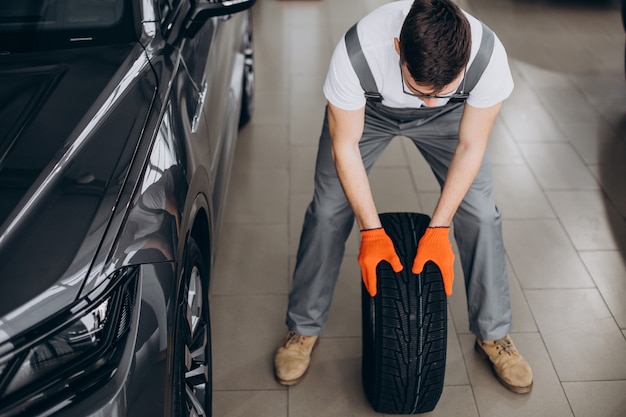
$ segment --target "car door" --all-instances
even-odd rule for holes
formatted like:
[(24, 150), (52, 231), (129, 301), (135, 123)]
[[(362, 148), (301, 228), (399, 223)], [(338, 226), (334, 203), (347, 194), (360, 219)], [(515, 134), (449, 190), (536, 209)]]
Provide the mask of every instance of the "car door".
[(242, 47), (243, 39), (242, 28), (245, 27), (244, 20), (248, 18), (248, 13), (237, 13), (213, 18), (211, 22), (214, 28), (212, 43), (205, 69), (205, 75), (210, 83), (207, 93), (204, 113), (207, 123), (210, 151), (210, 165), (211, 175), (214, 181), (212, 201), (218, 225), (223, 216), (223, 212), (237, 137), (241, 100), (244, 58)]

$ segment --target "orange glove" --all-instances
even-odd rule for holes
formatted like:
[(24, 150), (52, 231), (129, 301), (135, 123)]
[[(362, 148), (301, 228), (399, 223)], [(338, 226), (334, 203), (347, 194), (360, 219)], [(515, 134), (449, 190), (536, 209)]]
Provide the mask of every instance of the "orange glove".
[(377, 229), (361, 230), (361, 244), (358, 259), (361, 269), (363, 281), (369, 294), (373, 297), (377, 294), (377, 280), (376, 267), (381, 261), (385, 261), (389, 262), (396, 273), (402, 271), (403, 266), (395, 250), (392, 240), (391, 240), (382, 227)]
[(412, 269), (413, 274), (419, 274), (423, 271), (424, 265), (427, 261), (433, 261), (441, 270), (446, 296), (452, 295), (452, 287), (454, 279), (454, 255), (448, 235), (450, 227), (428, 227), (419, 242), (416, 255)]

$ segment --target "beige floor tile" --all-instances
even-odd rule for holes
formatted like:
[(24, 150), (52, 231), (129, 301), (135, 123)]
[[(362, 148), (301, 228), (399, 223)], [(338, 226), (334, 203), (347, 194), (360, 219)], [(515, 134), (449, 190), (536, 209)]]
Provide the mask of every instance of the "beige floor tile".
[[(273, 39), (263, 42), (260, 40), (255, 39), (254, 53), (255, 55), (255, 92), (256, 97), (264, 92), (269, 93), (274, 93), (278, 92), (283, 93), (287, 92), (289, 86), (288, 81), (289, 81), (288, 72), (286, 68), (286, 54), (284, 46), (279, 42)], [(256, 120), (259, 116), (257, 114), (262, 103), (255, 97), (255, 112), (253, 118)]]
[[(512, 332), (536, 332), (538, 331), (532, 314), (516, 276), (509, 263), (507, 264), (513, 324)], [(470, 334), (465, 287), (462, 270), (458, 258), (455, 261), (455, 279), (453, 287), (453, 294), (448, 298), (451, 314), (456, 330), (458, 334)]]
[(496, 121), (492, 131), (488, 145), (488, 153), (490, 162), (494, 165), (522, 165), (526, 163), (512, 135), (500, 117)]
[(452, 242), (455, 255), (454, 270), (454, 279), (452, 295), (448, 297), (448, 303), (451, 316), (456, 330), (458, 334), (464, 334), (469, 333), (469, 322), (467, 308), (467, 302), (464, 277), (458, 253), (458, 249), (456, 246), (456, 242)]
[(526, 297), (512, 268), (510, 262), (507, 262), (507, 267), (509, 278), (509, 285), (511, 304), (513, 326), (512, 327), (512, 332), (520, 333), (539, 332), (531, 311), (527, 302)]
[(288, 77), (289, 83), (289, 89), (290, 105), (301, 102), (305, 100), (312, 103), (316, 103), (323, 108), (326, 104), (326, 100), (323, 93), (323, 87), (326, 77), (326, 71), (316, 74), (292, 74)]
[(520, 145), (521, 150), (541, 186), (547, 190), (574, 190), (597, 189), (598, 185), (594, 177), (569, 144), (530, 144), (526, 143)]
[[(327, 21), (326, 17), (327, 7), (325, 4), (314, 1), (288, 1), (283, 3), (285, 6), (284, 10), (285, 18), (285, 30), (290, 34), (298, 34), (309, 37), (320, 36), (320, 32), (325, 33), (322, 31), (318, 31), (317, 28), (320, 25), (325, 25)], [(289, 41), (289, 39), (284, 39), (284, 41)]]
[(594, 289), (573, 290), (527, 290), (526, 294), (531, 308), (537, 321), (542, 336), (561, 381), (581, 381), (626, 379), (626, 342), (599, 292)]
[(373, 10), (373, 5), (362, 1), (340, 0), (331, 0), (329, 3), (329, 13), (328, 17), (331, 25), (331, 29), (329, 35), (334, 47), (343, 35), (353, 24), (366, 15), (368, 11)]
[(602, 251), (598, 252), (581, 252), (581, 257), (591, 275), (614, 318), (622, 329), (626, 329), (626, 302), (626, 279), (626, 260), (624, 255), (617, 251)]
[(626, 381), (599, 381), (595, 382), (567, 382), (562, 384), (576, 417), (623, 417), (626, 410)]
[(421, 205), (414, 187), (411, 175), (408, 168), (388, 168), (375, 166), (370, 174), (369, 179), (376, 206), (379, 213), (392, 212), (421, 212)]
[(317, 150), (317, 146), (289, 146), (289, 153), (290, 157), (289, 162), (289, 190), (290, 194), (304, 194), (313, 195), (314, 185), (314, 175)]
[(228, 198), (228, 206), (224, 217), (226, 222), (243, 223), (287, 223), (288, 219), (288, 175), (286, 169), (277, 170), (273, 169), (243, 170), (235, 169), (231, 176)]
[(277, 391), (217, 391), (213, 393), (213, 415), (221, 417), (288, 417), (288, 393), (286, 389), (282, 389)]
[(282, 387), (274, 379), (273, 366), (274, 352), (286, 334), (285, 319), (287, 300), (285, 295), (226, 296), (216, 295), (210, 297), (212, 325), (213, 382), (215, 391), (250, 390), (274, 390)]
[(289, 388), (289, 416), (308, 417), (364, 417), (369, 416), (374, 417), (379, 415), (369, 405), (362, 388), (361, 369), (361, 360), (362, 350), (360, 338), (322, 338), (312, 356), (311, 365), (305, 379), (299, 384)]
[(515, 417), (541, 416), (562, 417), (573, 417), (570, 408), (545, 347), (542, 342), (539, 334), (528, 334), (513, 334), (512, 337), (519, 351), (529, 362), (533, 370), (533, 388), (531, 393), (524, 395), (511, 393), (498, 382), (493, 375), (489, 364), (479, 354), (474, 351), (474, 337), (467, 335), (460, 335), (461, 343), (480, 417), (498, 417), (502, 416)]
[[(514, 76), (515, 87), (510, 96), (505, 100), (501, 111), (503, 115), (519, 113), (520, 120), (528, 120), (528, 115), (532, 114), (537, 117), (537, 120), (542, 120), (546, 126), (551, 126), (551, 130), (557, 130), (553, 120), (544, 112), (543, 116), (539, 110), (542, 110), (539, 96), (531, 87), (536, 81), (543, 85), (553, 85), (555, 78), (562, 78), (558, 75), (551, 71), (547, 71), (519, 60), (514, 60), (510, 65), (519, 71), (514, 71), (515, 77)], [(534, 71), (532, 82), (528, 80), (528, 73)], [(522, 111), (526, 107), (534, 113), (526, 113)], [(539, 141), (536, 139), (530, 141)]]
[(579, 250), (613, 250), (619, 248), (626, 248), (626, 223), (606, 197), (600, 191), (549, 191), (547, 195), (559, 218), (575, 247)]
[(326, 337), (355, 337), (360, 338), (362, 333), (361, 314), (361, 272), (356, 258), (351, 256), (346, 256), (342, 264), (337, 281), (334, 293), (333, 300), (329, 314), (329, 320), (328, 325), (323, 334)]
[(494, 192), (495, 199), (504, 219), (520, 219), (551, 218), (555, 217), (554, 213), (548, 202), (543, 191), (538, 184), (528, 167), (520, 165), (493, 166)]
[(442, 394), (433, 412), (418, 414), (423, 417), (448, 417), (452, 416), (459, 417), (477, 417), (479, 416), (472, 389), (469, 385), (463, 385), (459, 386), (444, 386)]
[(623, 131), (621, 136), (603, 118), (592, 122), (580, 122), (568, 123), (563, 129), (568, 139), (586, 164), (593, 164), (608, 165), (623, 164), (626, 159), (626, 142), (622, 141)]
[(502, 224), (506, 250), (516, 275), (523, 289), (540, 288), (590, 288), (594, 286), (576, 251), (565, 232), (557, 220), (505, 220)]
[(324, 107), (315, 103), (311, 103), (304, 101), (297, 103), (290, 107), (289, 112), (290, 125), (289, 132), (289, 138), (290, 144), (298, 146), (317, 146), (318, 145), (324, 118)]
[(448, 308), (447, 333), (446, 364), (444, 383), (445, 386), (469, 386), (469, 379), (456, 330)]
[[(543, 94), (539, 95), (541, 101), (559, 126), (567, 126), (573, 123), (588, 123), (592, 124), (596, 122), (600, 119), (600, 115), (595, 109), (590, 107), (588, 99), (583, 92), (577, 89), (558, 87), (543, 87)], [(591, 60), (589, 56), (583, 54), (573, 59)], [(561, 43), (553, 48), (556, 49), (562, 48)], [(577, 44), (574, 48), (579, 48)], [(567, 106), (562, 104), (567, 102)]]
[(513, 137), (519, 144), (533, 142), (563, 142), (563, 132), (557, 126), (552, 118), (546, 113), (545, 109), (537, 105), (536, 97), (531, 96), (529, 92), (519, 98), (512, 96), (507, 103), (501, 110), (501, 118)]
[[(438, 199), (441, 188), (436, 178), (429, 165), (413, 144), (413, 143), (406, 139), (403, 144), (406, 155), (409, 161), (409, 166), (416, 189), (420, 192), (436, 192)], [(427, 213), (432, 214), (432, 210)]]
[(254, 126), (271, 124), (288, 125), (289, 120), (288, 96), (286, 91), (281, 91), (271, 90), (267, 91), (259, 88), (255, 93), (255, 103), (254, 114), (250, 123)]
[[(407, 167), (409, 162), (406, 154), (405, 143), (408, 139), (401, 137), (395, 137), (380, 156), (375, 165), (375, 168), (403, 167)], [(417, 150), (413, 147), (413, 151)]]
[[(526, 90), (530, 89), (533, 93), (537, 104), (540, 104), (538, 96), (541, 91), (546, 87), (575, 88), (575, 85), (567, 74), (564, 74), (536, 64), (529, 60), (514, 59), (510, 64), (516, 77), (516, 94), (520, 90)], [(518, 38), (516, 42), (529, 44), (529, 38)], [(515, 48), (507, 48), (508, 52), (514, 55), (517, 53)], [(532, 51), (534, 45), (527, 45), (529, 51)], [(508, 106), (510, 99), (506, 99), (505, 106)], [(531, 39), (537, 40), (534, 33)]]
[(211, 290), (213, 294), (227, 295), (270, 294), (286, 294), (287, 290), (286, 286), (288, 270), (287, 224), (240, 224), (226, 223), (220, 235), (219, 249), (216, 260), (211, 283)]
[(286, 125), (276, 125), (254, 126), (248, 125), (240, 131), (234, 161), (234, 170), (239, 171), (253, 169), (286, 169), (289, 161), (287, 157), (289, 149), (287, 145), (288, 142)]
[[(270, 94), (278, 93), (286, 93), (288, 90), (288, 82), (289, 78), (286, 73), (285, 65), (280, 63), (272, 62), (271, 64), (263, 65), (259, 70), (255, 70), (255, 96), (259, 97), (264, 91)], [(264, 118), (267, 119), (269, 109), (261, 109), (261, 107), (268, 107), (260, 103), (259, 98), (255, 98), (255, 107), (253, 115), (253, 123), (262, 122)], [(255, 47), (255, 55), (259, 55), (263, 54), (259, 47)], [(276, 108), (283, 112), (284, 107), (280, 106)], [(262, 63), (257, 62), (257, 66), (261, 66)]]
[[(293, 34), (291, 38), (291, 44), (289, 50), (289, 62), (288, 67), (290, 74), (295, 74), (300, 75), (304, 74), (308, 75), (315, 74), (325, 74), (328, 68), (333, 49), (330, 45), (326, 36), (319, 38), (311, 39), (307, 39), (306, 34), (319, 32), (325, 34), (325, 27), (320, 27), (314, 31), (304, 29)], [(303, 34), (305, 35), (303, 40)]]
[[(424, 192), (420, 191), (418, 195), (421, 205), (423, 209), (423, 213), (431, 216), (436, 206), (440, 196), (439, 188), (435, 191), (428, 191)], [(433, 182), (434, 180), (434, 174), (433, 176)]]
[[(594, 165), (590, 166), (590, 169), (593, 173), (611, 202), (616, 208), (622, 217), (626, 218), (626, 194), (624, 191), (626, 188), (626, 162), (618, 165)], [(626, 137), (626, 131), (623, 136)]]

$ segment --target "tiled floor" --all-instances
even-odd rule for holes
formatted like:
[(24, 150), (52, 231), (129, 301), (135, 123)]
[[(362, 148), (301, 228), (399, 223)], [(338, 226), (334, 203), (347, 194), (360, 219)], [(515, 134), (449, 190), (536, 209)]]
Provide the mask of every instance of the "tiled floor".
[[(536, 381), (531, 395), (512, 395), (497, 383), (486, 364), (473, 351), (473, 336), (469, 334), (463, 280), (458, 278), (449, 301), (448, 355), (444, 393), (432, 416), (541, 416), (609, 417), (626, 416), (626, 88), (623, 64), (624, 36), (617, 7), (601, 0), (464, 0), (460, 4), (492, 27), (507, 47), (516, 83), (515, 93), (504, 105), (489, 144), (498, 202), (503, 215), (514, 315), (514, 340), (533, 367)], [(254, 11), (257, 88), (255, 113), (251, 124), (241, 131), (222, 236), (211, 289), (214, 350), (214, 415), (220, 417), (324, 417), (375, 416), (361, 389), (360, 282), (357, 261), (358, 235), (352, 232), (327, 328), (314, 355), (311, 370), (302, 384), (287, 389), (273, 381), (272, 355), (285, 331), (284, 318), (288, 291), (304, 210), (311, 196), (313, 165), (324, 104), (321, 87), (332, 48), (350, 24), (386, 0), (258, 0)], [(431, 213), (438, 196), (434, 178), (411, 144), (399, 137), (385, 153), (370, 176), (379, 211), (416, 211)]]

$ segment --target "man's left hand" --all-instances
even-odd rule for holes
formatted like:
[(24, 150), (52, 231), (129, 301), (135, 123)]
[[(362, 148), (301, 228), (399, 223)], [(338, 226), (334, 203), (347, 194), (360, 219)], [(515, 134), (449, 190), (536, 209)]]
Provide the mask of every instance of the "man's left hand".
[(452, 294), (452, 288), (454, 277), (454, 255), (449, 238), (449, 227), (428, 227), (426, 231), (419, 242), (417, 252), (412, 269), (413, 274), (419, 274), (423, 271), (424, 265), (427, 261), (432, 261), (438, 266), (441, 271), (443, 279), (445, 292), (448, 297)]

